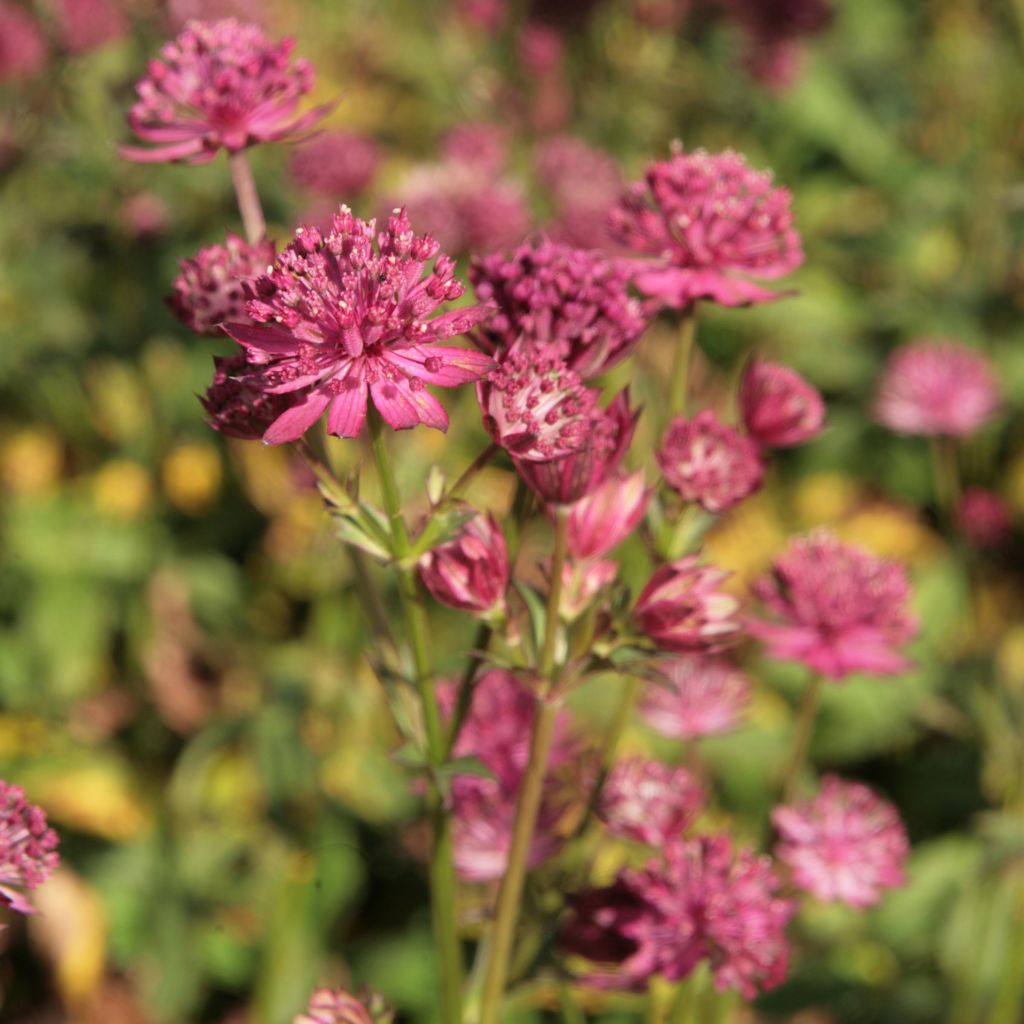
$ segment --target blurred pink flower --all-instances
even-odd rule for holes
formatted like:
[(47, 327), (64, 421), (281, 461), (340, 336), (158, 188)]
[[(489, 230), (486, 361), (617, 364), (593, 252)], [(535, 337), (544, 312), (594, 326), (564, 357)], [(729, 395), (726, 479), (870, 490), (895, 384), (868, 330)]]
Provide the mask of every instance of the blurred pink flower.
[(128, 25), (122, 12), (114, 0), (55, 0), (54, 7), (57, 35), (63, 47), (72, 53), (83, 53), (125, 36), (128, 30)]
[(903, 566), (880, 558), (858, 546), (844, 543), (827, 531), (821, 530), (791, 541), (786, 550), (775, 559), (771, 572), (754, 583), (752, 590), (781, 621), (748, 620), (745, 625), (749, 633), (765, 642), (770, 657), (800, 662), (836, 682), (857, 671), (890, 676), (907, 670), (911, 664), (899, 650), (914, 636), (918, 623), (909, 608), (910, 586)]
[(970, 487), (965, 490), (958, 503), (956, 515), (960, 528), (969, 541), (980, 548), (1000, 548), (1012, 537), (1014, 527), (1012, 507), (996, 492), (980, 487)]
[(312, 191), (331, 196), (335, 202), (341, 199), (347, 200), (360, 194), (370, 185), (377, 171), (381, 157), (379, 146), (372, 138), (357, 133), (336, 131), (319, 133), (296, 147), (289, 165), (292, 176), (298, 184)]
[(224, 245), (216, 244), (203, 248), (193, 258), (180, 260), (180, 272), (173, 282), (174, 291), (167, 299), (168, 306), (178, 319), (198, 335), (221, 335), (222, 323), (252, 323), (246, 312), (246, 284), (265, 273), (275, 257), (275, 245), (267, 239), (252, 246), (236, 234), (228, 233)]
[[(427, 316), (442, 302), (458, 299), (465, 289), (454, 277), (453, 263), (428, 235), (414, 235), (404, 211), (396, 211), (378, 235), (375, 222), (360, 221), (343, 205), (326, 236), (315, 228), (300, 228), (269, 271), (252, 286), (259, 297), (248, 302), (247, 311), (254, 324), (225, 324), (225, 331), (248, 351), (250, 363), (260, 364), (246, 382), (273, 395), (305, 390), (305, 397), (275, 421), (263, 437), (271, 445), (298, 439), (327, 411), (327, 432), (340, 437), (356, 437), (363, 431), (369, 400), (393, 429), (406, 429), (421, 423), (446, 431), (448, 415), (425, 385), (455, 386), (476, 380), (494, 364), (476, 351), (432, 344), (467, 332), (488, 312), (481, 306), (464, 307), (431, 319)], [(433, 269), (424, 275), (427, 262), (436, 257)]]
[(763, 477), (763, 465), (758, 447), (751, 439), (719, 421), (712, 410), (703, 410), (691, 419), (676, 417), (670, 424), (655, 456), (667, 483), (686, 501), (698, 503), (706, 512), (715, 513), (722, 512), (737, 504), (760, 487)]
[(596, 252), (581, 250), (547, 240), (521, 245), (509, 258), (499, 252), (471, 262), (469, 276), (479, 300), (496, 304), (498, 310), (481, 334), (480, 342), (489, 351), (510, 347), (524, 334), (529, 342), (553, 349), (585, 380), (601, 374), (631, 353), (650, 321), (641, 304), (628, 293), (629, 276), (616, 262)]
[(630, 408), (628, 390), (622, 390), (605, 410), (595, 409), (587, 426), (586, 445), (560, 459), (548, 461), (514, 459), (517, 473), (532, 490), (549, 504), (571, 505), (593, 492), (618, 468), (631, 442), (639, 414)]
[(477, 514), (460, 528), (455, 537), (422, 555), (419, 564), (420, 576), (428, 591), (442, 604), (478, 615), (488, 615), (503, 607), (509, 576), (508, 554), (504, 533), (491, 515)]
[(486, 122), (474, 122), (470, 121), (455, 126), (446, 133), (441, 142), (441, 153), (446, 163), (471, 167), (491, 175), (500, 173), (507, 166), (509, 141), (507, 131), (498, 125)]
[(787, 447), (805, 442), (820, 433), (825, 415), (825, 404), (819, 392), (794, 370), (783, 365), (765, 360), (755, 356), (748, 362), (741, 379), (739, 391), (740, 412), (747, 432), (758, 444), (767, 447)]
[(190, 21), (176, 39), (164, 45), (159, 58), (150, 62), (147, 74), (137, 85), (138, 98), (128, 116), (130, 126), (141, 141), (154, 144), (154, 148), (122, 147), (121, 154), (129, 159), (144, 162), (185, 160), (193, 164), (211, 161), (222, 147), (232, 153), (259, 143), (279, 141), (311, 126), (331, 108), (327, 105), (296, 116), (299, 100), (313, 89), (313, 69), (307, 61), (291, 62), (292, 38), (273, 45), (258, 26), (227, 19), (213, 22)]
[(744, 28), (746, 37), (744, 63), (752, 77), (770, 89), (783, 90), (793, 84), (801, 69), (805, 38), (824, 30), (832, 20), (832, 11), (828, 0), (773, 0), (772, 4), (759, 0), (724, 0), (725, 11)]
[(720, 589), (728, 574), (712, 566), (700, 564), (696, 556), (691, 555), (657, 569), (639, 595), (634, 611), (634, 618), (640, 630), (660, 648), (677, 653), (712, 652), (720, 649), (736, 637), (741, 627), (736, 617), (740, 604), (736, 598)]
[(35, 911), (25, 895), (25, 890), (32, 890), (44, 883), (60, 862), (57, 852), (58, 838), (55, 832), (47, 826), (46, 816), (40, 808), (28, 802), (21, 788), (0, 779), (0, 904), (22, 914), (31, 914)]
[(856, 908), (865, 908), (879, 903), (883, 890), (905, 885), (904, 864), (910, 850), (907, 835), (896, 809), (860, 783), (847, 782), (833, 775), (823, 777), (818, 795), (789, 806), (777, 806), (772, 813), (772, 821), (780, 837), (776, 852), (777, 858), (791, 869), (794, 885), (826, 902), (840, 902)]
[(503, 27), (508, 16), (507, 0), (455, 0), (455, 7), (463, 21), (487, 33), (496, 33)]
[(200, 401), (209, 417), (207, 422), (211, 428), (227, 436), (245, 440), (259, 440), (271, 424), (302, 398), (302, 393), (273, 394), (257, 389), (245, 382), (255, 369), (246, 359), (245, 353), (239, 353), (229, 358), (214, 357), (215, 371), (213, 381)]
[[(343, 990), (319, 989), (312, 994), (307, 1011), (295, 1017), (292, 1024), (373, 1024), (381, 1020), (381, 1014), (373, 1012), (363, 1001)], [(391, 1019), (389, 1013), (385, 1018)]]
[(157, 237), (166, 231), (171, 220), (171, 213), (165, 201), (155, 193), (144, 191), (129, 197), (122, 203), (119, 213), (121, 223), (126, 231), (136, 240), (145, 240)]
[(984, 355), (964, 345), (948, 340), (924, 340), (904, 345), (893, 352), (884, 368), (878, 387), (875, 409), (876, 418), (889, 429), (902, 434), (965, 436), (973, 433), (994, 417), (1000, 404), (999, 388), (988, 360)]
[(670, 766), (658, 761), (639, 758), (633, 758), (616, 763), (608, 775), (602, 790), (598, 814), (610, 834), (658, 848), (680, 839), (699, 814), (704, 804), (705, 796), (701, 786), (685, 768)]
[(268, 21), (266, 4), (261, 0), (167, 0), (167, 16), (172, 26), (179, 30), (189, 22), (195, 20), (211, 21), (234, 18), (241, 22), (266, 26)]
[(47, 59), (47, 45), (41, 29), (35, 18), (23, 6), (4, 0), (0, 0), (0, 82), (20, 80), (34, 75), (41, 70)]
[(564, 59), (565, 45), (561, 33), (549, 25), (534, 21), (527, 24), (520, 33), (517, 50), (520, 63), (530, 74), (541, 78), (549, 76), (560, 69)]
[(733, 730), (741, 724), (752, 695), (751, 683), (742, 672), (723, 658), (698, 654), (691, 654), (658, 661), (655, 667), (665, 682), (653, 682), (646, 685), (639, 709), (640, 717), (653, 729), (666, 737), (689, 740)]
[(571, 558), (578, 560), (597, 558), (607, 553), (632, 534), (645, 515), (652, 493), (645, 485), (643, 469), (631, 474), (613, 473), (600, 485), (571, 506), (568, 523), (568, 547)]
[(787, 975), (789, 950), (784, 931), (793, 912), (793, 904), (777, 895), (781, 885), (769, 859), (742, 849), (735, 853), (729, 836), (722, 835), (666, 844), (663, 859), (651, 861), (644, 870), (625, 869), (611, 887), (585, 892), (573, 900), (573, 913), (560, 935), (564, 949), (592, 960), (600, 970), (585, 980), (603, 987), (645, 988), (655, 974), (674, 982), (687, 977), (704, 961), (708, 962), (717, 991), (735, 990), (748, 999), (779, 984)]
[[(519, 790), (528, 759), (536, 699), (527, 686), (529, 682), (504, 669), (492, 669), (484, 673), (475, 684), (472, 703), (452, 752), (457, 757), (476, 757), (494, 778), (460, 773), (452, 778), (451, 793), (456, 870), (465, 878), (476, 881), (498, 880), (505, 871)], [(567, 715), (558, 715), (538, 823), (531, 842), (529, 865), (534, 868), (557, 851), (564, 840), (557, 827), (568, 806), (568, 796), (554, 775), (564, 768), (578, 768), (578, 751), (568, 732)], [(438, 691), (443, 709), (450, 710), (456, 697), (453, 685), (443, 685)]]
[(730, 150), (716, 155), (700, 150), (688, 154), (679, 149), (669, 160), (654, 163), (643, 180), (630, 187), (610, 216), (613, 236), (641, 257), (634, 279), (640, 290), (674, 308), (684, 308), (703, 298), (729, 307), (778, 299), (783, 296), (755, 284), (750, 278), (779, 278), (795, 270), (804, 260), (799, 236), (793, 225), (789, 191), (773, 186), (770, 173), (754, 171), (740, 155)]
[(549, 461), (562, 458), (580, 450), (590, 443), (589, 431), (595, 414), (598, 392), (585, 387), (578, 374), (569, 369), (558, 356), (526, 345), (521, 341), (500, 356), (497, 367), (478, 383), (477, 392), (485, 426), (492, 439), (517, 459), (528, 461)]

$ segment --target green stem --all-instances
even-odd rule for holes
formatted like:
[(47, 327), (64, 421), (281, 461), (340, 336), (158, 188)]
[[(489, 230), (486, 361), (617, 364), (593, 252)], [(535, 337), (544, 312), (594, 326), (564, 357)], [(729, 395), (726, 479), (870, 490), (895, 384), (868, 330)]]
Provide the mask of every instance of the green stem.
[(229, 167), (238, 205), (247, 239), (250, 245), (254, 245), (266, 235), (266, 228), (264, 215), (250, 164), (244, 149), (229, 155)]
[(476, 475), (487, 466), (499, 450), (499, 446), (493, 443), (473, 461), (454, 483), (441, 497), (434, 509), (435, 513), (442, 511), (461, 498), (465, 490)]
[[(435, 770), (444, 763), (447, 747), (435, 692), (425, 603), (415, 570), (401, 564), (410, 551), (409, 537), (385, 440), (383, 422), (377, 410), (371, 407), (369, 414), (371, 438), (386, 512), (389, 519), (398, 567), (399, 592), (414, 664), (415, 681), (422, 703), (429, 765)], [(462, 1008), (463, 962), (456, 917), (456, 884), (450, 816), (446, 812), (434, 771), (428, 777), (427, 805), (433, 825), (434, 839), (430, 862), (431, 902), (440, 969), (443, 1021), (447, 1024), (461, 1024)]]
[(930, 439), (930, 449), (932, 458), (934, 494), (938, 509), (947, 526), (956, 528), (956, 511), (960, 496), (960, 481), (955, 438), (941, 436), (935, 436)]
[(449, 756), (455, 744), (462, 726), (470, 709), (476, 682), (476, 675), (484, 659), (493, 631), (491, 624), (483, 621), (478, 627), (469, 659), (460, 681), (455, 705), (448, 731), (447, 744), (447, 752)]
[(480, 1024), (498, 1024), (502, 999), (506, 984), (525, 878), (530, 845), (538, 815), (557, 713), (557, 704), (552, 698), (557, 678), (556, 651), (563, 572), (567, 549), (568, 527), (568, 509), (559, 506), (555, 512), (555, 536), (543, 642), (538, 663), (538, 698), (531, 739), (529, 757), (520, 790), (506, 870), (498, 891), (489, 958), (487, 963), (481, 1000)]
[(992, 1024), (1019, 1024), (1021, 1008), (1024, 1004), (1024, 879), (1019, 879), (1016, 885), (1017, 889), (1014, 912), (1016, 922), (1012, 932), (1013, 937), (1010, 941), (1010, 948), (995, 995), (990, 1020)]
[(689, 379), (696, 332), (696, 305), (692, 304), (682, 312), (681, 317), (679, 338), (674, 350), (671, 373), (668, 410), (670, 416), (685, 414)]
[(783, 800), (788, 801), (793, 797), (806, 761), (816, 712), (823, 683), (822, 676), (814, 675), (804, 695), (799, 714), (794, 741), (788, 765), (783, 779), (782, 792)]

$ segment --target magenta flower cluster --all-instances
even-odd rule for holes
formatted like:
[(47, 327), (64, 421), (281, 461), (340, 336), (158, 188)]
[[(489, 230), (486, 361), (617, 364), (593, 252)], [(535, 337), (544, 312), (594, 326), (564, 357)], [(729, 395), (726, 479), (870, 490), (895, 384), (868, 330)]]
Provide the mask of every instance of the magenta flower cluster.
[(46, 816), (40, 808), (27, 800), (23, 789), (0, 779), (0, 905), (23, 914), (33, 914), (34, 910), (25, 893), (36, 888), (46, 881), (59, 863), (57, 834), (47, 825)]

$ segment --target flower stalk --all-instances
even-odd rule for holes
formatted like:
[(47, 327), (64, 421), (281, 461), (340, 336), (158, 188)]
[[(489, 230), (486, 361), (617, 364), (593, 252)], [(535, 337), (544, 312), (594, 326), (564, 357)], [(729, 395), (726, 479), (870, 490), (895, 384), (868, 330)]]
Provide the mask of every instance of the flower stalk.
[(688, 392), (689, 380), (696, 334), (696, 304), (692, 303), (681, 312), (679, 335), (673, 354), (668, 407), (670, 416), (685, 413)]
[(229, 154), (229, 168), (247, 240), (251, 246), (257, 243), (266, 235), (266, 224), (252, 169), (245, 151), (241, 150)]
[(823, 676), (815, 674), (805, 692), (800, 709), (795, 736), (787, 768), (783, 779), (782, 792), (784, 801), (788, 801), (794, 796), (807, 759), (814, 722), (823, 682)]

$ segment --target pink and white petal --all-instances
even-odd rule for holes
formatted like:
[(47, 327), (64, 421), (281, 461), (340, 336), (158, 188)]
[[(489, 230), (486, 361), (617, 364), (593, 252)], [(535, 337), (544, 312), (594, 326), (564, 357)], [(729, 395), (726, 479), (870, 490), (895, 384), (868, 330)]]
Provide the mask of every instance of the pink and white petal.
[(359, 380), (355, 386), (341, 392), (331, 402), (327, 425), (328, 433), (339, 437), (352, 438), (356, 437), (361, 433), (367, 413), (368, 389), (365, 380)]
[[(392, 349), (385, 354), (385, 358), (412, 376), (417, 377), (426, 383), (449, 387), (479, 380), (495, 366), (493, 359), (475, 350), (444, 346), (424, 346), (413, 345), (398, 349)], [(432, 369), (427, 370), (428, 361)]]
[(421, 423), (443, 430), (447, 430), (448, 420), (447, 415), (436, 399), (425, 390), (413, 391), (406, 382), (384, 381), (375, 381), (370, 387), (371, 393), (375, 406), (389, 425), (395, 429), (407, 429)]
[(732, 307), (751, 305), (763, 302), (773, 302), (792, 295), (791, 291), (775, 292), (743, 278), (710, 271), (697, 271), (691, 273), (688, 284), (691, 294), (695, 298), (709, 299), (723, 306)]
[(151, 163), (192, 159), (203, 152), (203, 143), (201, 139), (192, 138), (188, 140), (163, 146), (159, 146), (151, 149), (132, 146), (119, 146), (119, 153), (122, 158), (142, 163)]
[(308, 395), (304, 401), (287, 410), (273, 422), (264, 434), (262, 439), (265, 444), (279, 444), (299, 439), (320, 417), (329, 403), (331, 396), (323, 391), (314, 391)]

